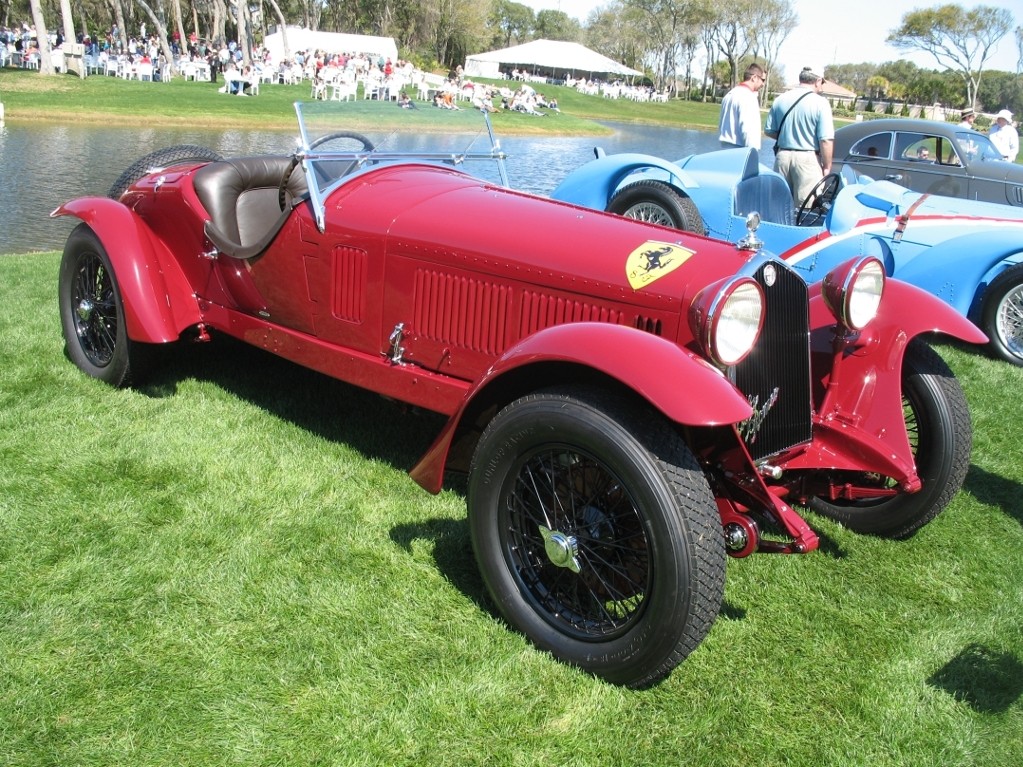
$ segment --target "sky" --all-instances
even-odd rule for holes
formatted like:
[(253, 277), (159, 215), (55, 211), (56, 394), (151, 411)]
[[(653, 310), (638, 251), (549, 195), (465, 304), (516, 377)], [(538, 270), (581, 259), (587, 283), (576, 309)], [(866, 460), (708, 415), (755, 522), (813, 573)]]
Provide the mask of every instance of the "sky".
[[(889, 32), (900, 24), (904, 15), (912, 10), (940, 5), (947, 0), (856, 0), (847, 6), (855, 10), (849, 14), (836, 13), (835, 9), (843, 4), (818, 0), (790, 0), (800, 22), (782, 44), (779, 63), (784, 67), (787, 79), (792, 80), (804, 66), (822, 69), (828, 65), (868, 62), (881, 63), (905, 57), (922, 67), (938, 69), (939, 65), (931, 55), (922, 53), (906, 54), (887, 45), (885, 40)], [(585, 23), (591, 11), (608, 4), (609, 0), (517, 0), (536, 10), (559, 10)], [(1015, 71), (1018, 54), (1011, 30), (999, 43), (994, 53), (985, 64), (986, 69)], [(1012, 6), (1011, 2), (1001, 5), (1001, 0), (959, 0), (959, 4), (967, 8), (979, 5)], [(1023, 24), (1023, 12), (1014, 12), (1015, 25)]]

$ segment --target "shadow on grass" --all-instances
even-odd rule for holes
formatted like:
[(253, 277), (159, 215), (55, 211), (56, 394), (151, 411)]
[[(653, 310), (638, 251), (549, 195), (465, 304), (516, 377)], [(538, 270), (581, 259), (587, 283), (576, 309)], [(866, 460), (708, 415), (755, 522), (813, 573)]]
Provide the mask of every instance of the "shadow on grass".
[(1007, 710), (1023, 693), (1023, 664), (1012, 654), (992, 649), (980, 644), (970, 644), (927, 680), (930, 685), (946, 692), (981, 713), (998, 713)]
[(1008, 516), (1014, 519), (1023, 527), (1023, 504), (1020, 500), (1019, 484), (987, 471), (976, 464), (971, 465), (964, 484), (964, 488), (979, 501), (987, 505), (998, 507)]
[(476, 564), (470, 541), (467, 521), (462, 519), (435, 518), (422, 523), (399, 525), (392, 528), (390, 534), (392, 541), (406, 551), (411, 552), (413, 543), (419, 539), (433, 544), (432, 555), (438, 571), (460, 592), (469, 598), (483, 611), (498, 617), (497, 611), (489, 600)]
[(382, 461), (407, 472), (430, 445), (443, 426), (445, 418), (438, 414), (405, 405), (321, 374), (229, 337), (218, 336), (210, 343), (183, 342), (165, 350), (157, 369), (137, 391), (154, 399), (173, 396), (181, 382), (189, 380), (208, 382), (270, 413), (326, 440), (346, 444), (367, 457)]

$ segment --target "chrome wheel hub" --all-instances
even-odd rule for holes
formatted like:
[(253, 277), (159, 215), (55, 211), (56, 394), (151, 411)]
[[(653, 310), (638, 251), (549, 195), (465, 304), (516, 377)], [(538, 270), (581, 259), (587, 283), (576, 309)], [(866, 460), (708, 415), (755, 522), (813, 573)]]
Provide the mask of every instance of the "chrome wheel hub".
[(76, 313), (80, 320), (84, 322), (88, 322), (94, 311), (94, 305), (89, 299), (82, 299), (77, 306)]
[(576, 573), (580, 572), (581, 567), (578, 557), (578, 543), (576, 538), (558, 531), (554, 531), (539, 525), (539, 530), (544, 540), (545, 546), (545, 552), (551, 563), (559, 567), (566, 568)]

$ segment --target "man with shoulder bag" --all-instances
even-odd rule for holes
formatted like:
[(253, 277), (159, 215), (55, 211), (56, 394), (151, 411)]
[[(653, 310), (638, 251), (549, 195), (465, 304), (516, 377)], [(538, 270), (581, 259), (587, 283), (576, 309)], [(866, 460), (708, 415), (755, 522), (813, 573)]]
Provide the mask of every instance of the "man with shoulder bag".
[(831, 172), (834, 135), (833, 117), (830, 105), (821, 94), (824, 79), (807, 67), (800, 72), (799, 85), (776, 98), (768, 114), (765, 129), (766, 135), (775, 139), (775, 170), (786, 178), (792, 192), (794, 204), (800, 205), (823, 177)]

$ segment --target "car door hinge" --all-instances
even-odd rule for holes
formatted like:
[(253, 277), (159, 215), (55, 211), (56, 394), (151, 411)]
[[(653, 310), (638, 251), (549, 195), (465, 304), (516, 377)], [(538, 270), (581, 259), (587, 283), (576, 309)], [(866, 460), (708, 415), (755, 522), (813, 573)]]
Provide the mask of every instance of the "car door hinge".
[(389, 349), (384, 354), (392, 364), (402, 365), (406, 364), (403, 358), (406, 349), (402, 345), (405, 329), (404, 323), (399, 322), (394, 328), (388, 339)]

